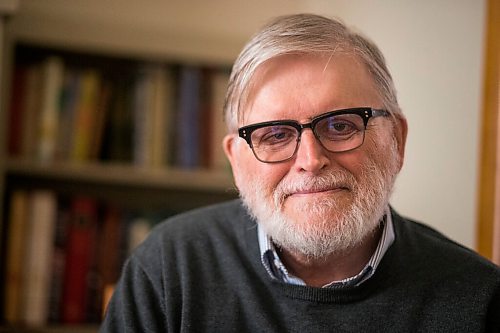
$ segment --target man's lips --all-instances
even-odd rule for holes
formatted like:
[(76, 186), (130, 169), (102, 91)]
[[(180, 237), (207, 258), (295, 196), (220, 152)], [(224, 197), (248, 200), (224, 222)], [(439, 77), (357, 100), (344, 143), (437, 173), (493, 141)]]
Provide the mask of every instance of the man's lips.
[(295, 191), (291, 193), (288, 193), (285, 198), (292, 196), (308, 195), (315, 194), (325, 193), (328, 192), (333, 193), (342, 191), (347, 190), (350, 188), (342, 186), (338, 187), (321, 188), (315, 189), (304, 189)]

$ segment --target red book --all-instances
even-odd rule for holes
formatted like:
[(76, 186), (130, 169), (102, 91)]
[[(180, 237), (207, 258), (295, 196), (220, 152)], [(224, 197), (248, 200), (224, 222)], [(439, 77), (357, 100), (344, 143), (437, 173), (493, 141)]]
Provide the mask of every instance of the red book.
[(8, 151), (10, 156), (15, 156), (20, 155), (21, 151), (22, 141), (23, 113), (23, 103), (25, 91), (25, 83), (26, 71), (24, 67), (16, 66), (12, 81), (12, 88), (10, 101), (9, 120), (9, 126), (8, 130), (9, 134), (8, 139)]
[(72, 211), (70, 224), (68, 232), (68, 238), (63, 297), (62, 319), (64, 323), (84, 323), (86, 318), (86, 311), (87, 305), (90, 300), (87, 300), (87, 281), (93, 254), (94, 245), (96, 241), (97, 213), (97, 204), (93, 199), (80, 197), (74, 199), (72, 206)]
[(98, 272), (100, 287), (99, 294), (96, 300), (99, 302), (95, 308), (99, 310), (98, 314), (101, 315), (107, 304), (106, 295), (105, 297), (106, 290), (115, 285), (119, 277), (121, 266), (121, 253), (122, 233), (122, 219), (120, 210), (116, 206), (109, 205), (105, 210), (100, 230), (99, 251), (97, 260)]

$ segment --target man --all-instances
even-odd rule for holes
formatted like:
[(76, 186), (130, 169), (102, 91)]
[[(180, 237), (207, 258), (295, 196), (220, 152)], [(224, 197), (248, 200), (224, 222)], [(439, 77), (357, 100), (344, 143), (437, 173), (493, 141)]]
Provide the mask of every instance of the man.
[(226, 98), (225, 112), (228, 129), (223, 145), (230, 162), (241, 199), (183, 214), (160, 225), (127, 262), (101, 329), (105, 332), (350, 332), (476, 332), (500, 330), (500, 269), (426, 226), (401, 217), (388, 204), (394, 181), (403, 164), (407, 129), (406, 120), (398, 106), (395, 89), (383, 57), (375, 45), (338, 22), (317, 15), (293, 15), (279, 18), (267, 25), (247, 44), (234, 65)]

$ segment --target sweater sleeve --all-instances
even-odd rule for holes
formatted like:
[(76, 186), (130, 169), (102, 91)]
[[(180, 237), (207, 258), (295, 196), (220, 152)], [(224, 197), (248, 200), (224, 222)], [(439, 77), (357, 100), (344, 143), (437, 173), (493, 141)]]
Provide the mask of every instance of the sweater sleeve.
[(107, 307), (105, 317), (100, 328), (100, 332), (112, 333), (135, 332), (167, 332), (165, 325), (165, 318), (164, 303), (161, 296), (161, 288), (156, 285), (137, 260), (132, 256), (125, 265), (120, 280), (117, 285), (113, 295)]
[(486, 322), (486, 332), (500, 332), (500, 285), (499, 285), (489, 305)]

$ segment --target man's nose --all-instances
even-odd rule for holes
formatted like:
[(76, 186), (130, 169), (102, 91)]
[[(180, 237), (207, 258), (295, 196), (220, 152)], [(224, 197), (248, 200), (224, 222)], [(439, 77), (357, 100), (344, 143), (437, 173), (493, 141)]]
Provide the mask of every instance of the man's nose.
[(306, 171), (314, 173), (318, 172), (326, 166), (330, 164), (330, 160), (327, 152), (316, 137), (311, 129), (307, 128), (308, 129), (303, 129), (295, 160), (295, 164), (299, 171)]

